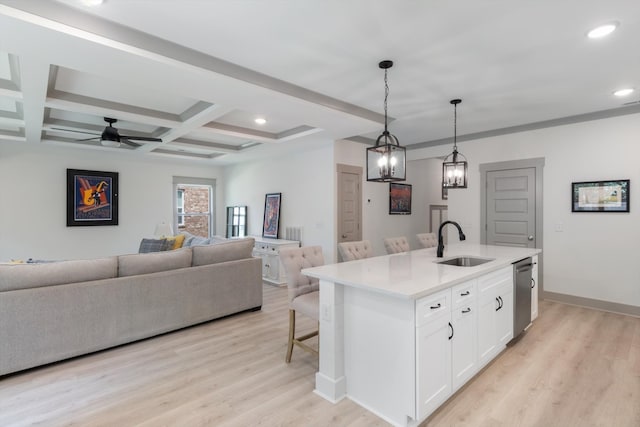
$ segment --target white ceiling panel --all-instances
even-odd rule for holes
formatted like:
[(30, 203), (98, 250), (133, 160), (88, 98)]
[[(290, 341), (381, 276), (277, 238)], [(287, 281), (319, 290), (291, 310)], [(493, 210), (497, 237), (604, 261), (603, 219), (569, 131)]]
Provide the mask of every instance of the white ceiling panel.
[(109, 79), (65, 68), (59, 67), (57, 73), (54, 89), (99, 99), (175, 114), (180, 115), (198, 101), (170, 94), (165, 91), (158, 91), (154, 88), (146, 87), (143, 82), (123, 81)]

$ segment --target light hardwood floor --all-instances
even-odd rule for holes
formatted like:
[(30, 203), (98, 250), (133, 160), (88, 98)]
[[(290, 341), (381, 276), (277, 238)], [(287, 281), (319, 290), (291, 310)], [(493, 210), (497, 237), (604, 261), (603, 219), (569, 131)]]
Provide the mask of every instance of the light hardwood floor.
[[(136, 343), (9, 376), (0, 379), (0, 426), (364, 426), (388, 426), (385, 422), (347, 399), (334, 405), (313, 394), (314, 376), (319, 366), (315, 356), (295, 348), (291, 365), (285, 364), (288, 313), (285, 289), (265, 285), (263, 310), (230, 317)], [(512, 345), (423, 424), (427, 426), (640, 426), (640, 319), (549, 302), (540, 302), (540, 317), (518, 342)], [(313, 329), (313, 322), (300, 321), (303, 331)]]

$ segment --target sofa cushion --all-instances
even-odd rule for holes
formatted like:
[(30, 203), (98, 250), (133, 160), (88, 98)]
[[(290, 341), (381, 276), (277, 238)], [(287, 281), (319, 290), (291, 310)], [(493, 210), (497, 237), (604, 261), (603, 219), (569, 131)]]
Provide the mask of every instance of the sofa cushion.
[(138, 253), (147, 253), (164, 251), (172, 249), (175, 242), (173, 240), (161, 239), (149, 239), (143, 238), (140, 244)]
[(117, 257), (82, 260), (75, 260), (45, 263), (23, 264), (0, 265), (0, 291), (5, 291), (80, 282), (112, 278), (117, 277), (118, 263)]
[(252, 252), (254, 245), (254, 238), (247, 238), (245, 239), (231, 240), (213, 245), (193, 247), (193, 266), (205, 265), (248, 258), (252, 257)]
[(199, 236), (193, 236), (193, 238), (191, 238), (189, 242), (189, 246), (193, 247), (196, 246), (208, 245), (210, 243), (210, 239)]
[(177, 250), (161, 252), (124, 255), (118, 256), (118, 276), (121, 277), (145, 274), (183, 268), (190, 267), (192, 260), (192, 252), (190, 248), (182, 248)]

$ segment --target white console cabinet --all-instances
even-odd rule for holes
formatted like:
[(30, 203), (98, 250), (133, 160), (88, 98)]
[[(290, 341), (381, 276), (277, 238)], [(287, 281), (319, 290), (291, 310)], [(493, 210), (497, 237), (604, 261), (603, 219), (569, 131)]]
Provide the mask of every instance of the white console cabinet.
[(262, 276), (264, 281), (278, 286), (286, 284), (286, 274), (279, 258), (281, 250), (289, 248), (299, 248), (299, 242), (290, 240), (278, 239), (273, 239), (258, 237), (254, 237), (255, 241), (253, 256), (262, 258)]

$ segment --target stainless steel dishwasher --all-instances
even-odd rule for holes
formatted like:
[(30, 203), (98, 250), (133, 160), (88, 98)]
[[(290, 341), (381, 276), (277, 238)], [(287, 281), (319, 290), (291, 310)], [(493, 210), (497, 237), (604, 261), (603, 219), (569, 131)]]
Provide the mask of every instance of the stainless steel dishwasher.
[(519, 261), (513, 264), (514, 268), (514, 282), (515, 286), (514, 293), (514, 338), (524, 331), (527, 326), (531, 323), (531, 286), (533, 262), (531, 257)]

